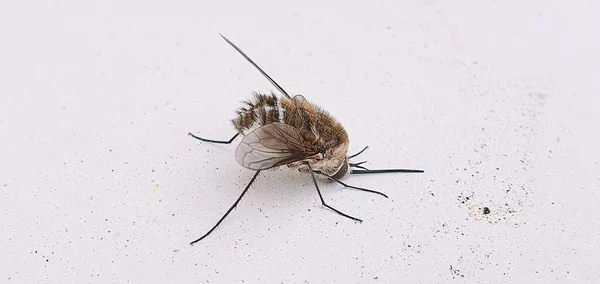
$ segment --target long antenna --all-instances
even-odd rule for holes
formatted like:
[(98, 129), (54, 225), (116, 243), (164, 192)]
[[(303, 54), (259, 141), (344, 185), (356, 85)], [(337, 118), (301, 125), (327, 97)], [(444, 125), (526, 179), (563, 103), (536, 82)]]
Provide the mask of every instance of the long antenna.
[(254, 61), (250, 58), (239, 48), (233, 43), (224, 36), (221, 34), (219, 34), (224, 40), (234, 48), (250, 63), (256, 68), (257, 68), (259, 72), (265, 76), (275, 87), (275, 88), (288, 98), (291, 99), (291, 98), (286, 91), (258, 66)]

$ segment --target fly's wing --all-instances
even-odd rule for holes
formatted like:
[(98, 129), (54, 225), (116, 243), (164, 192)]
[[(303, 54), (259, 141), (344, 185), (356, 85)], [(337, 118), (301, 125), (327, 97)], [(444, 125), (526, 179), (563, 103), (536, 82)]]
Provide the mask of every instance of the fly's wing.
[(245, 167), (254, 170), (262, 170), (287, 164), (305, 159), (318, 153), (318, 149), (313, 145), (316, 138), (314, 134), (308, 131), (299, 129), (284, 123), (275, 122), (270, 124), (264, 125), (247, 134), (236, 149), (236, 160)]

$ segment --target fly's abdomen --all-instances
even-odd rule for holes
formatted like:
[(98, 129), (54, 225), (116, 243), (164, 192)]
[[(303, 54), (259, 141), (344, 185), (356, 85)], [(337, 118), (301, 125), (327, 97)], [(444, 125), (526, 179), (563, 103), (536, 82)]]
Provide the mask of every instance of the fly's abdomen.
[(235, 128), (244, 135), (261, 126), (275, 122), (284, 122), (284, 111), (278, 98), (273, 94), (267, 95), (256, 93), (255, 94), (254, 98), (250, 100), (244, 101), (245, 106), (242, 107), (237, 110), (237, 117), (232, 120)]

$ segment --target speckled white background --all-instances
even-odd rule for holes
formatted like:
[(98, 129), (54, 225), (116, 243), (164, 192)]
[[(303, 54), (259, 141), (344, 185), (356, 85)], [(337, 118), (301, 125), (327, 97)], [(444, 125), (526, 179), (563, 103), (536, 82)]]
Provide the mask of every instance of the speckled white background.
[[(1, 1), (0, 6), (0, 283), (404, 283), (600, 283), (599, 144), (600, 44), (597, 35), (599, 5), (592, 1), (479, 1), (415, 1), (319, 1), (291, 3), (245, 1), (210, 3), (206, 1)], [(344, 124), (351, 137), (351, 152), (370, 144), (371, 148), (361, 156), (371, 168), (398, 167), (426, 169), (425, 175), (350, 176), (347, 183), (385, 191), (390, 199), (342, 188), (334, 184), (323, 185), (323, 195), (330, 204), (365, 221), (358, 225), (322, 207), (309, 177), (285, 170), (262, 173), (240, 205), (212, 236), (192, 247), (188, 244), (212, 226), (237, 197), (253, 173), (238, 165), (233, 156), (235, 146), (208, 145), (189, 138), (188, 131), (223, 140), (234, 134), (230, 121), (239, 101), (254, 91), (268, 92), (274, 88), (217, 35), (222, 32), (242, 48), (291, 93), (300, 93), (328, 110)]]

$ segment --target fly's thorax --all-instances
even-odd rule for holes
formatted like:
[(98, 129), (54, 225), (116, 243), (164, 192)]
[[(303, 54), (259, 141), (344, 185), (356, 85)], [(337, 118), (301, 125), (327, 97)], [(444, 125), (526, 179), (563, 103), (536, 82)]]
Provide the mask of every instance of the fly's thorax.
[(297, 96), (292, 99), (287, 101), (282, 100), (282, 104), (284, 108), (289, 105), (289, 109), (286, 113), (286, 120), (290, 120), (290, 122), (298, 125), (298, 127), (302, 127), (310, 130), (316, 137), (314, 144), (320, 153), (310, 158), (309, 163), (314, 170), (320, 171), (332, 177), (342, 171), (347, 162), (347, 156), (349, 141), (347, 133), (341, 124), (332, 116), (327, 112), (318, 106), (311, 103), (301, 96)]

